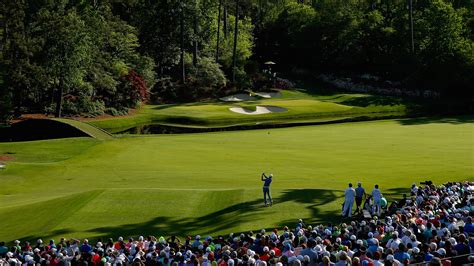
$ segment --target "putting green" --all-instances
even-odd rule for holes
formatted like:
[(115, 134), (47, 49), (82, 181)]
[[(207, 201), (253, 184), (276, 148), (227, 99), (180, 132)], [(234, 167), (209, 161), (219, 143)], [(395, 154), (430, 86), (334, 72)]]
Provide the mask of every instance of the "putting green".
[[(450, 119), (423, 119), (378, 121), (276, 129), (196, 134), (145, 136), (131, 136), (103, 141), (85, 138), (15, 143), (0, 143), (0, 154), (8, 153), (15, 157), (0, 174), (0, 240), (69, 237), (91, 237), (148, 234), (213, 234), (274, 227), (286, 224), (293, 226), (299, 217), (309, 222), (337, 221), (342, 201), (342, 192), (350, 181), (361, 181), (368, 189), (378, 182), (384, 194), (399, 196), (414, 182), (432, 180), (436, 183), (452, 180), (474, 180), (474, 126), (472, 117), (458, 117)], [(272, 191), (275, 202), (274, 207), (263, 207), (260, 176), (262, 170), (275, 176)]]
[[(281, 97), (236, 103), (212, 102), (196, 103), (173, 105), (145, 105), (133, 115), (125, 117), (119, 117), (90, 121), (91, 124), (111, 132), (119, 132), (132, 127), (151, 124), (164, 124), (181, 126), (216, 127), (224, 127), (238, 125), (252, 125), (263, 122), (277, 124), (283, 124), (299, 122), (310, 122), (335, 121), (343, 119), (364, 117), (377, 118), (397, 117), (406, 115), (408, 110), (413, 104), (398, 98), (385, 97), (361, 94), (337, 94), (329, 96), (312, 95), (302, 91), (288, 91), (282, 90)], [(255, 111), (256, 106), (275, 106), (287, 109), (287, 112), (270, 113), (256, 116), (252, 116), (230, 112), (229, 107), (241, 107)]]

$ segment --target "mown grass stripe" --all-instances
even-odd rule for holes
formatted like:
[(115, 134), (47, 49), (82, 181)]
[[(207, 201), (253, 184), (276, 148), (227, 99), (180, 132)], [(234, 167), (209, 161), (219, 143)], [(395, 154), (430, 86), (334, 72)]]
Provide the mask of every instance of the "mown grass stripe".
[(104, 130), (89, 124), (75, 120), (71, 119), (58, 118), (54, 118), (53, 120), (68, 124), (82, 131), (90, 136), (99, 140), (109, 140), (113, 138), (113, 136), (109, 133), (105, 131)]

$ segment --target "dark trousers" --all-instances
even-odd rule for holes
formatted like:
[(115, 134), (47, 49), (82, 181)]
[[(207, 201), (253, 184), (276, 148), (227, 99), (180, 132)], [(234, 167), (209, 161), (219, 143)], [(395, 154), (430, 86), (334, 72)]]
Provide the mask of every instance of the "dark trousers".
[(356, 202), (356, 211), (359, 212), (360, 212), (360, 207), (362, 203), (362, 197), (357, 197), (355, 198)]
[(270, 190), (269, 187), (263, 187), (264, 201), (266, 206), (267, 202), (267, 195), (270, 203), (271, 205), (272, 203), (272, 199), (270, 194)]

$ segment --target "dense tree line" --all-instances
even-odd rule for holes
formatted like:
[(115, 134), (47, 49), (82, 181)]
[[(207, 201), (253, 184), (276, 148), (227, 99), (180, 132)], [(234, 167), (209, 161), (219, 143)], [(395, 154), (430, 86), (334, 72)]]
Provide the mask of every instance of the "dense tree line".
[(262, 29), (256, 44), (256, 54), (265, 58), (274, 58), (287, 67), (287, 71), (298, 69), (320, 72), (369, 73), (404, 82), (405, 86), (423, 89), (440, 90), (444, 95), (457, 96), (471, 94), (474, 87), (474, 43), (473, 39), (474, 25), (474, 0), (413, 0), (414, 51), (411, 51), (411, 39), (408, 0), (374, 0), (370, 1), (352, 0), (341, 1), (327, 0), (314, 0), (312, 1), (288, 1), (269, 10), (264, 19)]
[(263, 63), (268, 60), (277, 61), (280, 71), (313, 74), (324, 72), (349, 74), (369, 73), (400, 81), (407, 87), (435, 89), (450, 97), (464, 97), (472, 93), (474, 78), (474, 0), (413, 0), (413, 51), (411, 44), (409, 1), (403, 0), (176, 0), (19, 0), (0, 2), (0, 113), (6, 116), (28, 112), (39, 112), (59, 115), (64, 114), (100, 115), (104, 113), (121, 114), (149, 99), (168, 101), (189, 100), (216, 95), (228, 88), (250, 88), (258, 77)]

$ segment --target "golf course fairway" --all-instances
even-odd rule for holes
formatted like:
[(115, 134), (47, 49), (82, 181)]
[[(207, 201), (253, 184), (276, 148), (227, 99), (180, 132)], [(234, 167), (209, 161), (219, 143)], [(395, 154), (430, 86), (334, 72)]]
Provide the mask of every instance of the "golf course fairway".
[[(388, 199), (400, 197), (414, 183), (431, 179), (436, 184), (449, 181), (474, 180), (474, 125), (472, 117), (441, 119), (411, 119), (348, 123), (275, 129), (174, 135), (130, 135), (102, 141), (89, 138), (79, 138), (13, 143), (0, 143), (0, 155), (7, 154), (13, 158), (0, 173), (0, 240), (26, 239), (67, 237), (88, 238), (147, 235), (175, 235), (184, 236), (190, 234), (212, 235), (275, 227), (287, 224), (292, 227), (300, 217), (310, 224), (339, 220), (343, 192), (349, 182), (361, 182), (368, 191), (377, 183)], [(261, 172), (273, 173), (274, 177), (271, 190), (274, 201), (273, 207), (263, 207)]]

